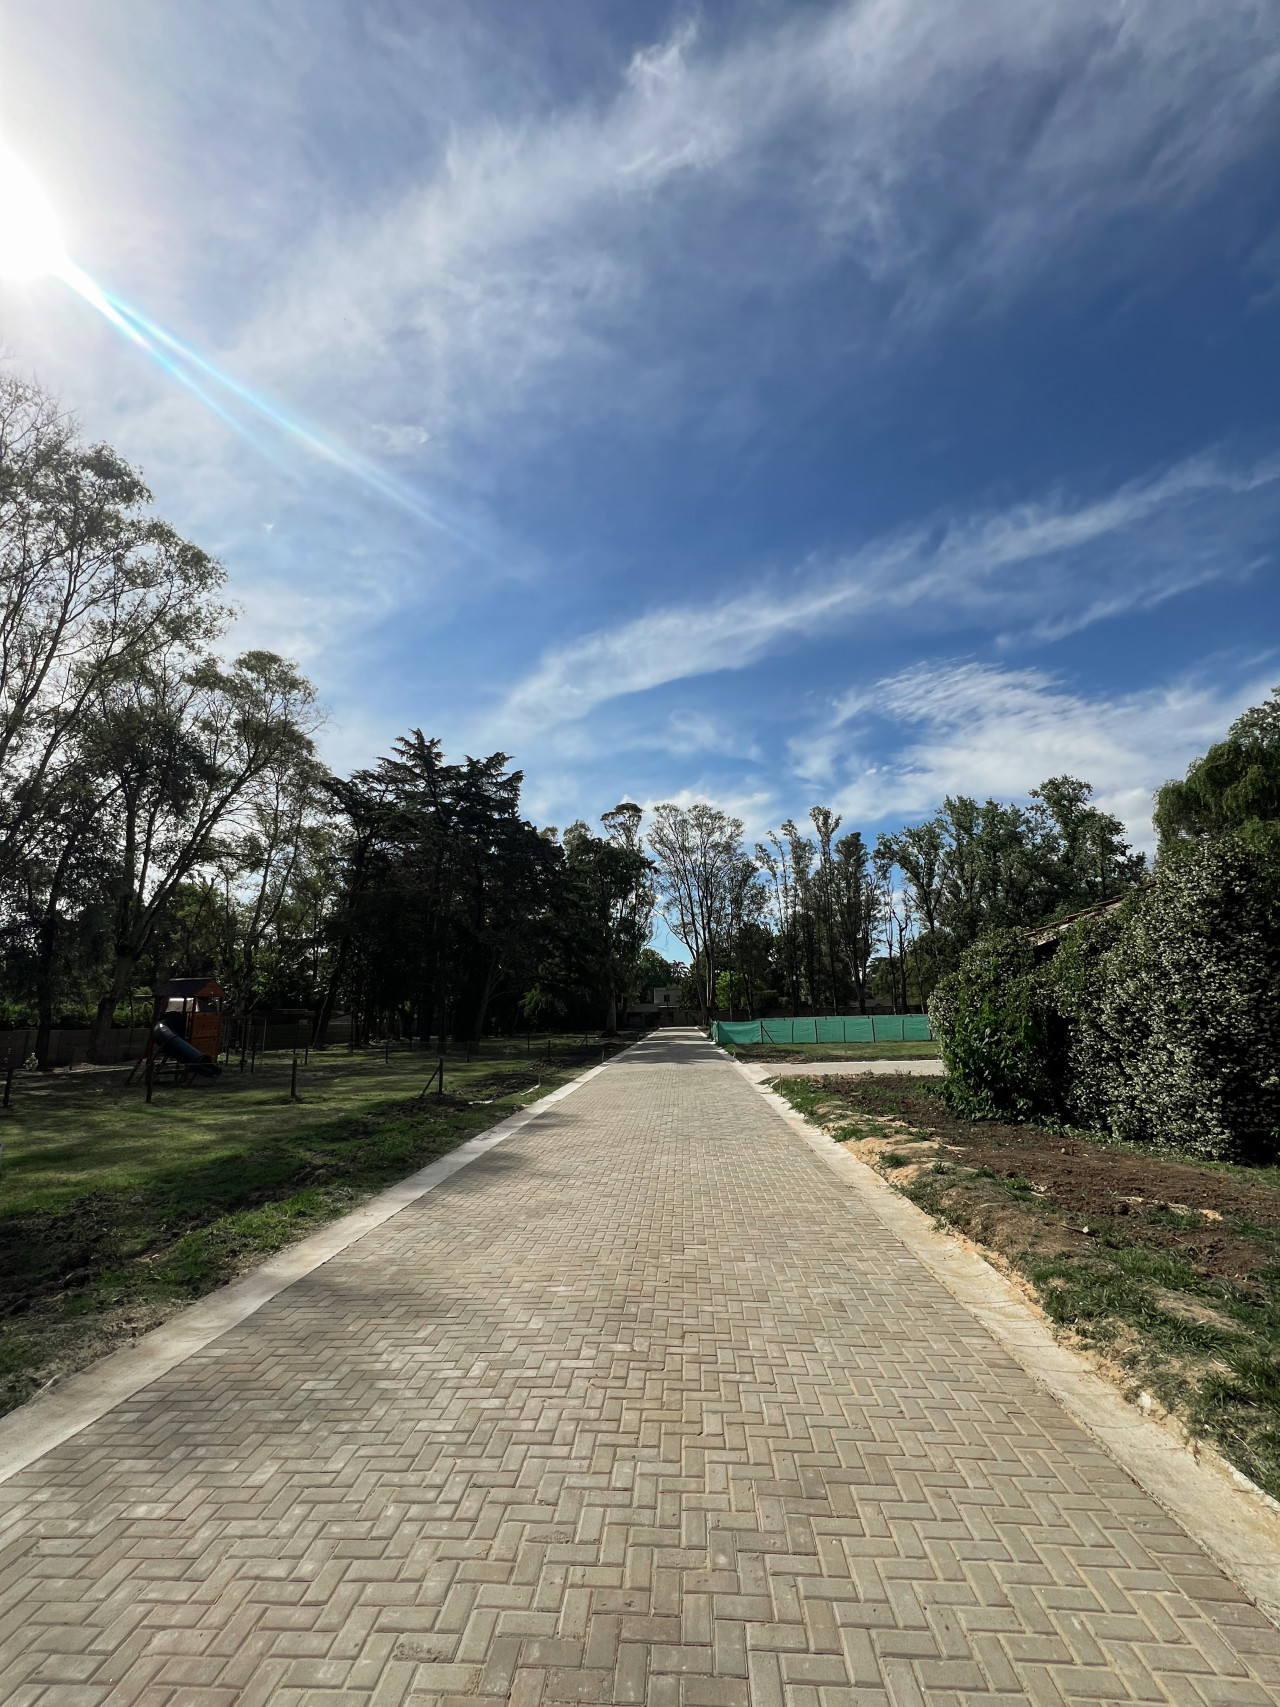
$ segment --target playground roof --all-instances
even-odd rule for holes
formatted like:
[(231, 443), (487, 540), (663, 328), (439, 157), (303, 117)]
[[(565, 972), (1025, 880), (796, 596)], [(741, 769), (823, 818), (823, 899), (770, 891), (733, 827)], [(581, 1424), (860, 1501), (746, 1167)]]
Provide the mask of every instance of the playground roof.
[(157, 998), (173, 999), (178, 998), (185, 1000), (200, 998), (221, 998), (226, 995), (223, 989), (212, 977), (193, 977), (169, 980), (156, 991)]

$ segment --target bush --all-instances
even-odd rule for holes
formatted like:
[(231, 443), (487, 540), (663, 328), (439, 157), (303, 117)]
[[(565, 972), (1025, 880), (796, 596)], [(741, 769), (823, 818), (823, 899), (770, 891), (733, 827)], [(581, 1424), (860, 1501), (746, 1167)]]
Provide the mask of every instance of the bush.
[(1138, 891), (1114, 913), (1082, 919), (1065, 931), (1052, 958), (1039, 969), (1037, 975), (1065, 1045), (1057, 1067), (1060, 1077), (1058, 1103), (1065, 1118), (1072, 1124), (1089, 1129), (1109, 1130), (1110, 1112), (1124, 1068), (1124, 1039), (1115, 1035), (1112, 1021), (1104, 1014), (1111, 973), (1109, 959), (1141, 898)]
[(1132, 1141), (1158, 1144), (1210, 1159), (1268, 1162), (1280, 1155), (1280, 917), (1276, 868), (1264, 852), (1235, 837), (1185, 846), (1162, 860), (1152, 884), (1130, 896), (1114, 914), (1082, 920), (1066, 931), (1052, 959), (1037, 968), (1025, 933), (1009, 932), (983, 940), (965, 953), (958, 971), (939, 985), (929, 1012), (948, 1067), (947, 1100), (969, 1117), (1068, 1121)]
[(949, 1076), (944, 1093), (952, 1106), (970, 1118), (1041, 1119), (1056, 1116), (1062, 1100), (1064, 1040), (1058, 1018), (1037, 976), (1033, 956), (1025, 932), (1009, 930), (983, 939), (963, 953), (958, 970), (940, 982), (929, 1004), (930, 1022), (940, 1041)]
[(1192, 846), (1164, 859), (1105, 960), (1098, 1021), (1110, 1059), (1107, 1128), (1118, 1137), (1163, 1144), (1207, 1158), (1258, 1162), (1274, 1160), (1280, 1148), (1280, 910), (1276, 898), (1276, 869), (1265, 854), (1234, 837)]

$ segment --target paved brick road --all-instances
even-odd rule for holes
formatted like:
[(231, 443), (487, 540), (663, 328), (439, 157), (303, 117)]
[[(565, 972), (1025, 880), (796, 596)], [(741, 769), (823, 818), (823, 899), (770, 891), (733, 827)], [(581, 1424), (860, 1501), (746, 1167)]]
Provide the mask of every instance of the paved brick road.
[(1110, 1460), (1088, 1441), (708, 1046), (687, 1036), (645, 1044), (541, 1119), (0, 1489), (0, 1697), (7, 1707), (352, 1704), (638, 1702), (813, 1707), (963, 1701), (1265, 1703), (1280, 1670), (1280, 1635)]

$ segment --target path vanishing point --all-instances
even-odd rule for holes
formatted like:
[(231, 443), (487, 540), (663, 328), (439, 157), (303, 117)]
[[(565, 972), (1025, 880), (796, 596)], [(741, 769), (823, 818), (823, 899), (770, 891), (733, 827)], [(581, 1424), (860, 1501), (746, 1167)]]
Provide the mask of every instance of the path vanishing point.
[(1241, 1707), (1270, 1703), (1280, 1671), (1280, 1631), (1002, 1348), (718, 1052), (693, 1032), (647, 1040), (115, 1407), (0, 1482), (0, 1699), (6, 1707), (427, 1707), (653, 1702), (668, 1707), (898, 1707), (1129, 1702)]

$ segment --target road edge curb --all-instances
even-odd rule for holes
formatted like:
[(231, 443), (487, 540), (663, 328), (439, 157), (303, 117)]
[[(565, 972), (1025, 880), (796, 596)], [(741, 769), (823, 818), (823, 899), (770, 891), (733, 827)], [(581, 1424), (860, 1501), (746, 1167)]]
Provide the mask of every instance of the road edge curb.
[(932, 1218), (809, 1122), (764, 1083), (754, 1081), (733, 1061), (736, 1071), (813, 1151), (1045, 1391), (1162, 1507), (1272, 1621), (1280, 1626), (1280, 1505), (1207, 1446), (1195, 1451), (1134, 1410), (1081, 1356), (1059, 1343), (1010, 1282), (983, 1257), (934, 1225)]

